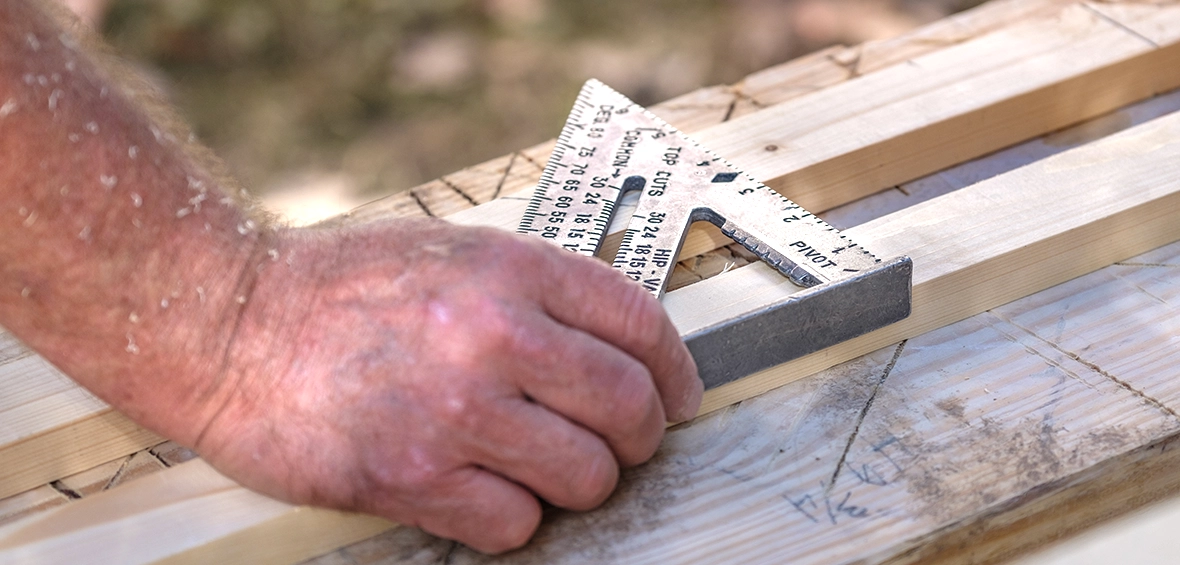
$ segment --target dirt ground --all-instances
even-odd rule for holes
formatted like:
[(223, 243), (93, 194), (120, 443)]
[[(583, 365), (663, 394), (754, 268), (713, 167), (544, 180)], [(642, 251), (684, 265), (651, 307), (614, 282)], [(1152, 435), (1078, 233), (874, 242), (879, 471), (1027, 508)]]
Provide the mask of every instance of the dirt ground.
[(247, 186), (300, 223), (338, 212), (374, 197), (405, 189), (465, 166), (556, 136), (581, 82), (597, 77), (646, 105), (707, 85), (734, 82), (749, 73), (832, 44), (853, 44), (894, 35), (980, 3), (976, 0), (279, 0), (67, 0), (123, 54), (156, 79), (197, 130)]

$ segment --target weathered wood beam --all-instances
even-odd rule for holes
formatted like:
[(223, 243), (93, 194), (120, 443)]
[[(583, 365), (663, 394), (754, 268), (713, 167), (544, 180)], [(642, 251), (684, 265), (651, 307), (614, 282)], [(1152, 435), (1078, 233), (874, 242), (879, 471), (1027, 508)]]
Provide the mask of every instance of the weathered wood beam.
[[(723, 387), (707, 398), (706, 411), (745, 399), (840, 362), (948, 324), (1180, 238), (1180, 115), (1173, 114), (854, 228), (854, 238), (885, 253), (910, 254), (915, 264), (914, 313), (909, 320)], [(343, 535), (353, 526), (366, 535), (389, 524), (362, 517), (283, 505), (234, 486), (197, 461), (162, 472), (134, 486), (104, 493), (0, 529), (0, 560), (67, 561), (78, 557), (135, 564), (174, 555), (182, 562), (217, 559), (236, 549), (254, 551), (291, 545), (330, 547), (357, 538)], [(776, 272), (753, 265), (669, 294), (666, 306), (682, 333), (781, 299), (787, 290)], [(135, 536), (120, 544), (110, 537), (123, 530)], [(285, 527), (298, 519), (303, 526), (293, 535)], [(319, 519), (335, 527), (314, 534)]]
[(9, 334), (0, 331), (0, 497), (4, 497), (97, 465), (162, 441), (158, 436), (138, 426), (80, 387), (42, 358), (29, 351)]
[[(1140, 6), (1114, 10), (1078, 3), (1068, 7), (1053, 18), (1021, 24), (882, 70), (698, 132), (694, 138), (813, 212), (817, 213), (1004, 147), (1077, 123), (1180, 85), (1180, 6)], [(527, 192), (449, 215), (450, 221), (514, 229), (526, 206)], [(704, 222), (689, 233), (681, 257), (694, 256), (730, 242), (715, 228)], [(604, 245), (606, 255), (616, 249), (626, 222), (617, 222)]]
[[(848, 230), (848, 235), (885, 257), (907, 254), (914, 260), (913, 313), (906, 320), (786, 364), (750, 376), (706, 392), (702, 413), (724, 407), (830, 366), (970, 316), (1180, 238), (1180, 167), (1168, 162), (1180, 156), (1180, 115), (1170, 115), (1101, 141), (1062, 154)], [(668, 294), (664, 304), (683, 335), (783, 300), (796, 290), (775, 271), (760, 262)]]

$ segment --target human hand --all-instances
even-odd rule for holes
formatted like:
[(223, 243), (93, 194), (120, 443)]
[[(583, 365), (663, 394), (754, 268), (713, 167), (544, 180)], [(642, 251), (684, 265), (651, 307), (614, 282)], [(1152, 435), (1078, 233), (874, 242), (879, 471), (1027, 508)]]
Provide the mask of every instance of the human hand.
[[(0, 2), (0, 119), (0, 196), (22, 220), (0, 222), (0, 323), (72, 378), (141, 425), (197, 449), (215, 466), (250, 487), (291, 501), (367, 511), (465, 542), (487, 552), (522, 545), (540, 520), (537, 495), (559, 506), (581, 510), (599, 504), (613, 488), (619, 468), (648, 459), (659, 444), (665, 419), (685, 420), (697, 410), (702, 388), (686, 349), (654, 298), (607, 267), (540, 242), (486, 229), (462, 229), (437, 221), (406, 221), (339, 230), (270, 230), (236, 198), (236, 186), (157, 102), (108, 59), (87, 56), (93, 40), (71, 33), (74, 24), (40, 1)], [(54, 75), (53, 84), (27, 80), (33, 71)]]
[(634, 466), (652, 457), (663, 435), (665, 423), (694, 417), (703, 393), (693, 361), (661, 307), (647, 292), (605, 265), (540, 242), (489, 229), (458, 228), (440, 221), (410, 220), (339, 230), (292, 230), (281, 232), (238, 322), (222, 381), (233, 392), (196, 441), (198, 451), (219, 469), (253, 489), (290, 501), (372, 513), (465, 543), (484, 552), (499, 552), (525, 544), (540, 522), (541, 508), (535, 495), (563, 508), (586, 510), (601, 504), (615, 487), (620, 467)]

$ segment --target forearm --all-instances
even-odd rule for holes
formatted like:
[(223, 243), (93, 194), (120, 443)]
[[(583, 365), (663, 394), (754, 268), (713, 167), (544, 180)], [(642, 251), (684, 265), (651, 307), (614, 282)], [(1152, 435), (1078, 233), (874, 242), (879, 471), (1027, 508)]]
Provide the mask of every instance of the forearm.
[(150, 427), (191, 443), (197, 430), (191, 423), (208, 419), (231, 387), (222, 371), (237, 320), (256, 274), (255, 266), (267, 256), (269, 235), (262, 230), (167, 128), (151, 121), (132, 98), (79, 44), (80, 40), (35, 0), (0, 1), (0, 218), (0, 323), (86, 387)]

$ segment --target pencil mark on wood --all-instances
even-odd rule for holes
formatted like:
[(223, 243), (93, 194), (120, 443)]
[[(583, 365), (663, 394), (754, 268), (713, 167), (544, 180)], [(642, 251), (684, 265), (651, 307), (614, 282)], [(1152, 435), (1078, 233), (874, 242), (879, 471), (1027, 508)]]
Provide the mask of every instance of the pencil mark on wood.
[(101, 490), (105, 491), (118, 484), (120, 479), (127, 469), (133, 457), (127, 457), (115, 472), (108, 480)]
[(1116, 272), (1115, 273), (1115, 277), (1121, 281), (1133, 287), (1138, 291), (1149, 297), (1160, 304), (1167, 305), (1168, 301), (1145, 288), (1141, 285)]
[(890, 482), (870, 463), (864, 463), (860, 464), (859, 469), (854, 465), (846, 463), (846, 468), (863, 484), (874, 486), (887, 486)]
[(1094, 8), (1087, 3), (1083, 2), (1078, 4), (1087, 11), (1104, 21), (1116, 27), (1141, 40), (1146, 42), (1154, 48), (1160, 48), (1161, 46), (1151, 39), (1143, 35), (1119, 21)]
[(906, 344), (904, 339), (896, 348), (892, 358), (883, 371), (881, 376), (875, 384), (871, 393), (860, 412), (856, 423), (851, 433), (825, 490), (825, 496), (829, 494), (835, 483), (845, 462), (847, 455), (858, 435), (865, 418), (870, 410), (879, 390), (889, 376), (897, 362)]
[[(543, 171), (546, 163), (540, 163), (534, 159), (526, 153), (522, 152), (518, 152), (522, 158), (523, 158), (528, 162), (537, 167), (539, 171)], [(548, 160), (549, 156), (550, 155), (546, 154), (544, 159)]]
[(843, 68), (847, 73), (846, 81), (852, 79), (859, 77), (861, 73), (859, 68), (862, 57), (862, 47), (857, 47), (846, 50), (842, 53), (829, 55), (828, 59), (838, 66)]
[[(1002, 328), (992, 324), (991, 327), (1009, 341), (1021, 347), (1027, 352), (1039, 358), (1049, 365), (1059, 370), (1071, 379), (1088, 388), (1095, 391), (1100, 390), (1084, 378), (1055, 360), (1023, 342), (1019, 337), (1013, 335)], [(1003, 322), (1007, 323), (1024, 332), (1039, 342), (1044, 343), (1055, 350), (1061, 352), (1061, 350), (1050, 341), (1030, 330), (1012, 322), (995, 311), (987, 311), (988, 314)], [(1064, 318), (1060, 318), (1057, 330), (1058, 337), (1062, 334), (1063, 330), (1061, 326), (1064, 322)]]
[(872, 451), (879, 454), (888, 462), (892, 465), (899, 474), (904, 474), (905, 470), (894, 458), (887, 453), (885, 448), (895, 445), (901, 450), (903, 454), (912, 457), (913, 454), (897, 437), (890, 434), (886, 440), (879, 442), (872, 447)]
[(1180, 265), (1175, 265), (1163, 263), (1146, 263), (1124, 262), (1115, 263), (1115, 265), (1122, 266), (1156, 268), (1180, 268)]
[(152, 448), (147, 452), (154, 458), (165, 468), (173, 467), (170, 463)]
[(35, 354), (20, 342), (14, 339), (10, 339), (0, 344), (0, 365), (11, 363), (17, 361), (34, 356)]
[(827, 522), (834, 526), (838, 524), (843, 517), (859, 519), (868, 517), (870, 512), (867, 508), (851, 503), (852, 491), (844, 492), (843, 497), (837, 498), (831, 497), (827, 487), (824, 487), (821, 495), (814, 496), (809, 493), (797, 498), (785, 494), (781, 496), (786, 500), (801, 514), (812, 522), (817, 524), (821, 523), (821, 518), (826, 518)]
[(739, 99), (739, 95), (735, 93), (735, 95), (733, 99), (730, 103), (721, 121), (722, 122), (728, 122), (732, 117), (737, 106)]
[(499, 197), (502, 191), (504, 185), (509, 176), (514, 165), (520, 153), (518, 152), (513, 152), (510, 156), (509, 161), (504, 170), (503, 174), (498, 182), (496, 187), (491, 196), (491, 201)]

